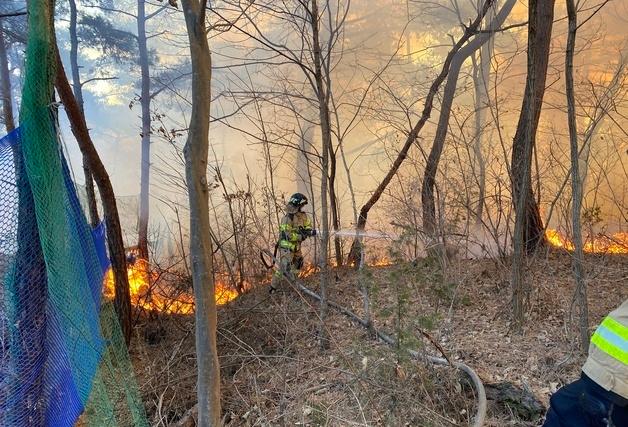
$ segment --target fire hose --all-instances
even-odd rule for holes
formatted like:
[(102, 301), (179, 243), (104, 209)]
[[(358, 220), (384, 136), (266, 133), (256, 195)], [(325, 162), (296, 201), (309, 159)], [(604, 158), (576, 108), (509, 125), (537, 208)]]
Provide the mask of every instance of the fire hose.
[[(260, 250), (260, 256), (262, 264), (268, 269), (272, 269), (275, 264), (276, 260), (277, 253), (279, 245), (279, 242), (277, 242), (274, 247), (274, 249), (273, 253), (265, 249)], [(271, 257), (271, 261), (272, 262), (268, 263), (265, 257), (265, 254), (270, 256)]]

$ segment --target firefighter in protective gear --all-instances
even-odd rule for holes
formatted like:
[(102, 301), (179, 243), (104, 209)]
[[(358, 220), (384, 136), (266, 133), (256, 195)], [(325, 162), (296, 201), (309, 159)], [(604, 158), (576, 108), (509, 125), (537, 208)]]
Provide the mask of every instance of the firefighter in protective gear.
[(301, 251), (301, 243), (309, 237), (316, 235), (316, 230), (312, 228), (312, 222), (306, 213), (302, 212), (302, 208), (308, 203), (307, 197), (300, 193), (294, 193), (288, 201), (286, 208), (286, 214), (283, 218), (280, 225), (278, 247), (279, 254), (278, 259), (278, 268), (275, 272), (272, 281), (270, 289), (271, 293), (277, 290), (283, 276), (292, 281), (296, 278), (296, 272), (302, 268), (303, 264), (303, 257)]
[(552, 396), (544, 427), (617, 427), (628, 426), (628, 298), (615, 310), (608, 315), (598, 327), (591, 339), (588, 357), (583, 367), (580, 379), (563, 387)]

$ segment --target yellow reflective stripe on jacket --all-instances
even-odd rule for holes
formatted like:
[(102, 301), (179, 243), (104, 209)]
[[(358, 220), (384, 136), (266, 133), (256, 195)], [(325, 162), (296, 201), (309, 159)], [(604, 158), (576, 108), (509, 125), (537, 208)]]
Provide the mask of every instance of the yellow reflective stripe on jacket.
[(592, 337), (591, 342), (602, 351), (617, 360), (627, 365), (628, 365), (628, 328), (610, 317), (607, 317), (598, 328)]
[(611, 317), (606, 317), (601, 325), (610, 330), (615, 334), (620, 337), (625, 341), (628, 341), (628, 327), (623, 325)]
[(284, 234), (283, 235), (284, 239), (293, 242), (298, 242), (300, 237), (299, 233), (293, 228), (291, 224), (280, 224), (280, 232)]
[(279, 243), (279, 247), (286, 249), (293, 250), (297, 249), (296, 248), (296, 244), (284, 239), (281, 239)]
[(283, 239), (295, 243), (301, 241), (300, 237), (301, 237), (297, 230), (290, 224), (280, 224), (280, 231), (282, 234)]

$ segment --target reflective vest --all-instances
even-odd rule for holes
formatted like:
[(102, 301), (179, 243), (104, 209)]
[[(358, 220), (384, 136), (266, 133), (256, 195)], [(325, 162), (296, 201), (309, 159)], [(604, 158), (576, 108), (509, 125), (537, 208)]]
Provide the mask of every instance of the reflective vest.
[(628, 300), (625, 300), (620, 307), (609, 314), (598, 327), (591, 339), (591, 344), (589, 350), (589, 356), (583, 367), (583, 372), (601, 386), (606, 389), (628, 399)]
[(312, 231), (312, 224), (306, 213), (301, 212), (297, 212), (293, 214), (286, 214), (283, 218), (280, 225), (279, 248), (288, 249), (294, 252), (298, 251), (300, 248), (300, 244), (306, 237), (300, 232), (301, 230), (308, 231)]

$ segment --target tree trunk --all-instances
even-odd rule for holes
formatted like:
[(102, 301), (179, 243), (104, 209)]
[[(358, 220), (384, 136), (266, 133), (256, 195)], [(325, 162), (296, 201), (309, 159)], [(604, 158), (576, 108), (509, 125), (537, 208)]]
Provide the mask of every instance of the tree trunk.
[[(479, 62), (474, 61), (474, 75), (475, 111), (475, 137), (473, 149), (474, 153), (474, 158), (478, 168), (478, 199), (474, 214), (475, 224), (479, 225), (483, 224), (483, 215), (485, 203), (486, 183), (486, 167), (482, 149), (484, 140), (484, 129), (486, 122), (486, 117), (485, 110), (490, 99), (489, 91), (491, 58), (493, 49), (495, 34), (491, 33), (488, 40), (481, 48), (479, 52)], [(496, 14), (496, 9), (492, 7), (488, 17), (488, 23), (487, 28), (492, 30), (491, 23), (495, 20)]]
[[(461, 37), (455, 44), (447, 56), (440, 72), (432, 84), (428, 92), (421, 117), (409, 133), (405, 142), (393, 164), (381, 182), (368, 200), (361, 208), (358, 220), (357, 227), (358, 231), (364, 230), (370, 210), (377, 202), (407, 156), (410, 148), (415, 142), (420, 132), (431, 115), (434, 98), (440, 86), (447, 76), (453, 59), (456, 54), (461, 48), (475, 33), (484, 16), (493, 2), (493, 0), (486, 0), (481, 11), (472, 23), (466, 28), (464, 33)], [(358, 265), (360, 258), (360, 243), (356, 237), (352, 244), (348, 259), (348, 264)]]
[(310, 199), (314, 197), (310, 192), (310, 187), (309, 176), (307, 172), (308, 164), (307, 151), (312, 143), (314, 126), (306, 125), (305, 129), (301, 128), (301, 134), (299, 144), (299, 149), (296, 153), (297, 191), (308, 196)]
[[(244, 255), (242, 251), (242, 245), (240, 242), (240, 230), (237, 223), (236, 216), (233, 207), (233, 202), (229, 195), (228, 191), (221, 172), (220, 167), (215, 167), (216, 176), (222, 188), (225, 200), (227, 203), (228, 209), (232, 227), (235, 247), (236, 260), (238, 264), (238, 276), (237, 283), (234, 283), (239, 294), (243, 293), (245, 289), (244, 282), (245, 284), (244, 269)], [(226, 256), (225, 258), (225, 263), (229, 265)], [(218, 163), (217, 158), (215, 163)]]
[[(453, 57), (445, 85), (437, 128), (432, 147), (426, 165), (421, 193), (423, 216), (423, 228), (425, 233), (436, 240), (438, 224), (436, 220), (434, 190), (436, 176), (448, 129), (450, 115), (459, 75), (462, 66), (466, 60), (486, 43), (491, 38), (491, 33), (486, 32), (478, 35), (468, 44), (459, 50)], [(497, 29), (502, 25), (515, 4), (517, 0), (508, 0), (495, 18), (488, 26), (489, 30)]]
[[(539, 206), (532, 191), (531, 171), (532, 151), (535, 144), (536, 136), (545, 89), (554, 11), (554, 0), (546, 0), (541, 2), (531, 1), (528, 29), (528, 66), (525, 94), (514, 140), (511, 161), (511, 179), (513, 203), (517, 212), (517, 203), (520, 198), (523, 200), (520, 212), (523, 216), (523, 233), (522, 238), (525, 248), (525, 252), (529, 254), (535, 251), (539, 245), (544, 244), (543, 226)], [(537, 12), (530, 14), (533, 9)]]
[[(336, 161), (336, 153), (333, 148), (331, 143), (331, 139), (330, 137), (329, 146), (329, 164), (330, 168), (329, 179), (329, 191), (330, 207), (332, 218), (332, 225), (334, 230), (340, 230), (339, 207), (335, 189), (336, 185), (336, 174), (337, 170)], [(334, 238), (334, 243), (336, 266), (343, 266), (343, 256), (340, 237), (336, 235)], [(328, 132), (331, 132), (330, 128)]]
[(573, 260), (574, 278), (576, 283), (575, 298), (579, 308), (580, 351), (584, 354), (589, 350), (589, 332), (587, 290), (583, 266), (583, 246), (580, 221), (583, 189), (583, 184), (579, 170), (579, 154), (575, 104), (573, 72), (573, 62), (575, 47), (577, 27), (577, 10), (574, 0), (567, 0), (568, 26), (568, 35), (565, 62), (565, 78), (568, 115), (568, 121), (570, 145), (572, 189), (572, 219), (573, 239), (575, 250)]
[(322, 139), (321, 206), (321, 255), (320, 259), (321, 273), (320, 293), (321, 297), (319, 338), (322, 348), (327, 348), (329, 344), (325, 323), (327, 312), (327, 287), (329, 283), (329, 269), (328, 262), (329, 240), (328, 197), (328, 186), (329, 156), (331, 144), (330, 116), (329, 111), (329, 87), (325, 87), (323, 80), (322, 65), (323, 61), (321, 51), (319, 35), (319, 16), (317, 0), (312, 0), (310, 13), (313, 42), (313, 51), (315, 72), (316, 92), (318, 99)]
[(137, 17), (139, 60), (141, 72), (141, 120), (142, 124), (141, 131), (141, 166), (139, 211), (138, 226), (138, 247), (139, 257), (146, 260), (149, 260), (148, 241), (149, 205), (150, 201), (150, 160), (151, 128), (150, 106), (151, 102), (150, 89), (150, 81), (149, 54), (147, 46), (145, 0), (137, 0)]
[[(70, 25), (69, 29), (70, 35), (70, 61), (71, 67), (73, 92), (81, 112), (84, 116), (84, 104), (78, 62), (78, 50), (77, 21), (77, 9), (75, 0), (69, 0), (70, 14)], [(93, 179), (91, 171), (89, 168), (87, 158), (83, 156), (83, 168), (85, 180), (85, 186), (87, 198), (90, 223), (92, 227), (96, 227), (100, 221), (98, 212)]]
[(2, 21), (0, 19), (0, 95), (2, 99), (3, 117), (7, 134), (15, 129), (15, 122), (13, 113), (12, 96), (11, 89), (10, 72), (8, 62), (7, 47), (5, 43)]
[(538, 204), (535, 199), (532, 191), (531, 172), (532, 153), (545, 89), (545, 84), (553, 19), (554, 0), (539, 1), (531, 0), (529, 4), (527, 78), (522, 108), (514, 140), (511, 164), (513, 202), (515, 209), (515, 225), (513, 235), (512, 280), (513, 329), (518, 332), (522, 331), (525, 315), (524, 305), (529, 296), (530, 290), (524, 279), (524, 253), (532, 253), (544, 241), (543, 227)]
[(484, 127), (486, 122), (484, 109), (489, 99), (487, 89), (489, 82), (489, 72), (490, 60), (488, 59), (492, 51), (489, 47), (492, 38), (480, 49), (479, 65), (473, 56), (474, 78), (475, 108), (475, 137), (473, 146), (474, 160), (474, 165), (477, 164), (478, 195), (478, 199), (474, 214), (474, 221), (475, 225), (482, 225), (483, 212), (485, 204), (486, 184), (486, 167), (482, 149), (484, 140), (483, 136), (484, 132)]
[(130, 343), (132, 326), (131, 321), (131, 309), (130, 294), (123, 240), (115, 196), (109, 177), (91, 139), (85, 119), (73, 94), (62, 64), (57, 47), (56, 52), (57, 67), (55, 84), (61, 101), (64, 105), (72, 130), (83, 156), (87, 159), (89, 167), (93, 173), (102, 200), (109, 253), (115, 280), (115, 294), (114, 303), (122, 331), (127, 345)]
[(184, 150), (186, 165), (186, 177), (190, 207), (190, 227), (192, 231), (190, 241), (190, 253), (195, 300), (196, 340), (196, 350), (198, 373), (197, 393), (198, 397), (198, 426), (219, 426), (221, 414), (220, 391), (220, 370), (216, 345), (217, 314), (214, 296), (215, 288), (213, 277), (212, 244), (210, 236), (209, 209), (209, 193), (207, 179), (209, 136), (211, 61), (205, 26), (205, 2), (196, 0), (182, 0), (182, 4), (190, 46), (190, 55), (192, 62), (192, 110), (187, 140)]
[(84, 113), (84, 104), (80, 78), (78, 59), (78, 50), (77, 21), (77, 9), (75, 0), (69, 0), (70, 14), (70, 26), (69, 30), (70, 36), (70, 56), (73, 92), (81, 113)]

